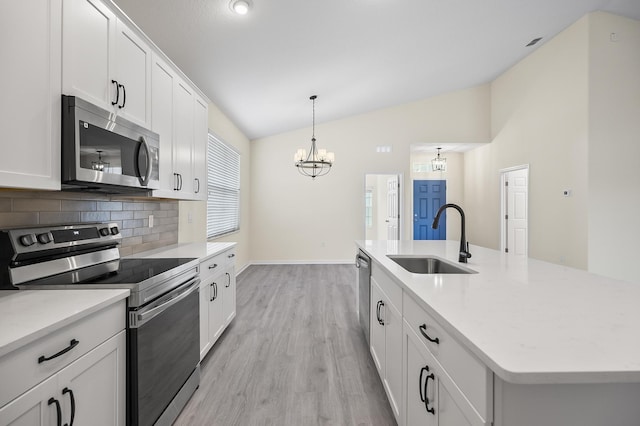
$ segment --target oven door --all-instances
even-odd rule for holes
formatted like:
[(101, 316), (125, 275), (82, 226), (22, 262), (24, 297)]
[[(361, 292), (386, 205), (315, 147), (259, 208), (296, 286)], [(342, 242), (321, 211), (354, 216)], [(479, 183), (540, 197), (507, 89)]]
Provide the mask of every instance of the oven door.
[(129, 360), (128, 364), (129, 384), (129, 397), (128, 412), (131, 425), (152, 425), (162, 414), (193, 372), (199, 362), (199, 286), (200, 280), (196, 277), (160, 298), (140, 308), (129, 310)]

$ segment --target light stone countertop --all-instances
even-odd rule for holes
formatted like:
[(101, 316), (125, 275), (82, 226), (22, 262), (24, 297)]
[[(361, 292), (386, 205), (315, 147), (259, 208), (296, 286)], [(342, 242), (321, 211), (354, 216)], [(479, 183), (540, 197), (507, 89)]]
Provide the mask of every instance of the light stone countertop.
[(164, 258), (168, 257), (177, 258), (197, 258), (201, 261), (205, 260), (218, 254), (235, 246), (236, 242), (203, 242), (199, 243), (182, 243), (134, 254), (126, 257), (133, 258)]
[(10, 352), (49, 334), (56, 330), (80, 320), (85, 317), (129, 296), (129, 290), (124, 289), (106, 290), (4, 290), (0, 291), (0, 357)]
[(471, 245), (472, 257), (465, 266), (479, 273), (464, 275), (431, 275), (410, 273), (388, 258), (387, 254), (431, 254), (457, 263), (459, 241), (357, 241), (356, 245), (374, 258), (403, 288), (410, 295), (449, 332), (477, 356), (503, 380), (514, 383), (589, 383), (640, 382), (640, 283), (629, 283), (550, 263), (503, 253)]

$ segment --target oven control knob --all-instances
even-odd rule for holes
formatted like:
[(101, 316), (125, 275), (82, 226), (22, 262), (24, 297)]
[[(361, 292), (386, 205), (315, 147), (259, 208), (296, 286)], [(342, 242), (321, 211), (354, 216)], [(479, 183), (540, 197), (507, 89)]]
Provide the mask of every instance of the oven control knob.
[(43, 244), (47, 244), (51, 242), (52, 241), (51, 234), (47, 233), (42, 233), (37, 235), (37, 239), (39, 243)]
[(32, 245), (36, 243), (36, 238), (34, 234), (26, 234), (19, 237), (19, 241), (22, 245), (27, 247)]
[(99, 230), (100, 235), (103, 236), (107, 236), (111, 233), (110, 232), (109, 228), (105, 227)]
[(115, 226), (110, 228), (112, 236), (113, 235), (117, 235), (119, 232), (119, 230), (117, 226)]

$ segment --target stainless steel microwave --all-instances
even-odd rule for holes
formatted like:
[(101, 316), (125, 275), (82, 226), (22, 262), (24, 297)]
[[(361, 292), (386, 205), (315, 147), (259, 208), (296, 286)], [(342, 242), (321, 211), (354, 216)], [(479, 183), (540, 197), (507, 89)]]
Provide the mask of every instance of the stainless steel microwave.
[(77, 97), (62, 95), (62, 179), (63, 189), (79, 189), (113, 193), (133, 193), (140, 194), (155, 189), (159, 189), (159, 135)]

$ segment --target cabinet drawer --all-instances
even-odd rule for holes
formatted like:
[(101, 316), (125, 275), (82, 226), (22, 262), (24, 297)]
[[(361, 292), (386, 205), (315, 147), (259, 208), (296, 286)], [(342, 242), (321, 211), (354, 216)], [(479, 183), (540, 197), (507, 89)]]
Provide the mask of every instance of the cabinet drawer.
[[(0, 406), (4, 405), (30, 388), (39, 383), (121, 331), (125, 329), (126, 309), (124, 300), (58, 330), (49, 335), (7, 354), (0, 359), (0, 374), (3, 384), (0, 388)], [(78, 343), (67, 352), (48, 361), (38, 362), (41, 356), (49, 357), (71, 346), (70, 342), (75, 339)]]
[(420, 340), (451, 378), (483, 419), (488, 419), (491, 414), (492, 398), (492, 372), (479, 360), (462, 345), (451, 336), (428, 314), (409, 296), (404, 294), (404, 316), (406, 323), (415, 334), (419, 336)]
[(231, 249), (225, 251), (205, 260), (200, 263), (200, 276), (203, 281), (215, 275), (224, 269), (229, 264), (233, 263), (235, 259), (235, 249)]
[(402, 288), (376, 263), (372, 262), (372, 276), (392, 304), (402, 313)]

